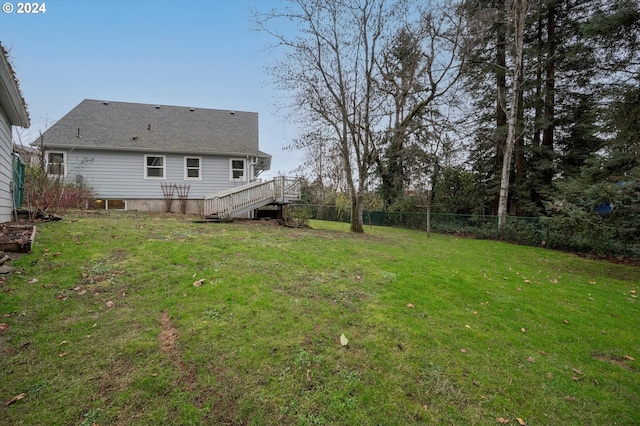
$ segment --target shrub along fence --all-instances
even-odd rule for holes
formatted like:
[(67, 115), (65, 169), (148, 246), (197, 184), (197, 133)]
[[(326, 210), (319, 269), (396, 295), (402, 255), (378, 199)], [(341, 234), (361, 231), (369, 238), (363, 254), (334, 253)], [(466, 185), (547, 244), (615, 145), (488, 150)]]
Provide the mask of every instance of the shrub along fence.
[[(465, 215), (457, 214), (416, 212), (374, 211), (363, 211), (363, 223), (367, 226), (388, 226), (459, 235), (483, 239), (496, 239), (524, 245), (539, 246), (584, 253), (603, 254), (625, 257), (640, 258), (640, 241), (632, 236), (625, 235), (614, 226), (579, 232), (568, 232), (551, 218), (509, 216), (505, 226), (501, 231), (498, 227), (498, 217), (491, 215)], [(327, 205), (293, 205), (290, 209), (290, 215), (312, 219), (350, 222), (350, 211)]]

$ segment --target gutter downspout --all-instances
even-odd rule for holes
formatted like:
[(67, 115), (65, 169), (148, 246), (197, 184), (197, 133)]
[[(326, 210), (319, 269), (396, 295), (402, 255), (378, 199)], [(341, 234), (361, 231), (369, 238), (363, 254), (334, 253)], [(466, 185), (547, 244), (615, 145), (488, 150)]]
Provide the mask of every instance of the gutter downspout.
[(247, 156), (247, 160), (249, 165), (249, 171), (250, 177), (251, 175), (250, 182), (252, 182), (257, 181), (257, 177), (255, 174), (255, 167), (258, 163), (259, 161), (259, 157), (251, 157), (254, 159), (251, 161), (249, 161), (249, 156)]

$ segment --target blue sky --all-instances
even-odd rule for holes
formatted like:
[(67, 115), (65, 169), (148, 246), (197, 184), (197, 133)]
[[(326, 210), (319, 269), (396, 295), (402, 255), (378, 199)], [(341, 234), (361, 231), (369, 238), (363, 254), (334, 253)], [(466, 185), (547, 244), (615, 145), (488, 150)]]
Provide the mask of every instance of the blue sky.
[(49, 0), (45, 2), (47, 12), (38, 14), (16, 14), (17, 1), (10, 0), (15, 10), (9, 14), (0, 12), (0, 40), (9, 53), (31, 116), (31, 128), (21, 134), (24, 143), (30, 143), (43, 131), (86, 98), (93, 99), (259, 112), (260, 125), (260, 148), (273, 156), (272, 168), (268, 175), (288, 174), (301, 163), (302, 153), (282, 150), (297, 134), (295, 127), (283, 118), (275, 99), (283, 93), (274, 93), (263, 67), (274, 63), (280, 53), (266, 48), (271, 40), (266, 34), (256, 32), (251, 17), (251, 10), (267, 11), (282, 4), (278, 1), (266, 0)]

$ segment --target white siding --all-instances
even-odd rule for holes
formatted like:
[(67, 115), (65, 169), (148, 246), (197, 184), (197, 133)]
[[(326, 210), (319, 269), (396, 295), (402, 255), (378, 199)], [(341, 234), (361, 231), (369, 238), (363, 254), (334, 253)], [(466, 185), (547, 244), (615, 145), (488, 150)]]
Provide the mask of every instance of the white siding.
[(11, 184), (13, 176), (12, 165), (12, 128), (4, 112), (0, 108), (0, 223), (8, 222), (12, 220), (13, 202), (11, 191)]
[[(197, 155), (202, 158), (202, 165), (201, 170), (202, 180), (185, 180), (185, 165), (184, 158), (186, 154), (176, 154), (145, 152), (122, 152), (87, 150), (76, 149), (67, 152), (67, 181), (76, 183), (76, 176), (81, 176), (84, 183), (91, 187), (97, 198), (108, 199), (164, 199), (161, 183), (166, 183), (190, 186), (188, 198), (193, 199), (200, 199), (207, 195), (245, 184), (247, 182), (231, 182), (229, 177), (230, 157), (220, 157)], [(145, 155), (166, 156), (165, 179), (145, 179)], [(173, 196), (177, 200), (177, 193)]]

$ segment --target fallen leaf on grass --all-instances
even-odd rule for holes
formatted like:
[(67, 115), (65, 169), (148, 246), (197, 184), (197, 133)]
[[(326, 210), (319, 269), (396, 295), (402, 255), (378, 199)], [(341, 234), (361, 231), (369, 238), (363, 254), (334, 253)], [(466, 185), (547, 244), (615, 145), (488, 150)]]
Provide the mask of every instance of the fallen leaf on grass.
[(467, 352), (466, 349), (461, 349), (460, 352), (462, 353), (466, 353)]
[(547, 356), (547, 353), (544, 351), (539, 351), (539, 353), (543, 356)]
[(500, 417), (497, 419), (498, 423), (503, 424), (508, 424), (510, 420)]
[(308, 384), (309, 383), (311, 382), (310, 371), (310, 369), (307, 369), (306, 376)]
[(36, 278), (33, 278), (33, 279), (27, 282), (27, 284), (33, 284), (38, 282), (40, 281)]
[(534, 363), (535, 361), (536, 360), (532, 357), (528, 357), (527, 360), (527, 362)]
[(577, 374), (580, 375), (584, 375), (584, 374), (581, 370), (574, 368), (571, 369)]
[(0, 323), (0, 331), (3, 331), (9, 329), (9, 324), (5, 323)]
[(67, 341), (62, 341), (59, 345), (61, 346), (66, 344), (69, 342)]
[(568, 325), (569, 323), (569, 321), (567, 320), (563, 320), (563, 324), (564, 323)]
[(516, 419), (518, 422), (520, 426), (526, 426), (526, 422), (524, 420), (520, 418), (516, 418)]
[(24, 398), (27, 395), (24, 393), (17, 395), (7, 402), (6, 401), (5, 405), (8, 406)]
[(341, 334), (340, 338), (340, 342), (342, 346), (346, 346), (348, 345), (348, 341), (347, 337), (343, 334)]
[(110, 308), (114, 306), (114, 303), (111, 301), (107, 301), (105, 304), (107, 308)]
[(59, 357), (63, 357), (67, 355), (68, 353), (69, 352), (64, 352), (58, 355)]
[(627, 355), (624, 355), (623, 358), (625, 360), (631, 361), (635, 361), (636, 360), (632, 357)]
[(196, 281), (193, 283), (194, 288), (195, 287), (200, 287), (203, 283), (205, 281), (204, 279), (201, 279)]
[(526, 332), (525, 328), (521, 328), (521, 332), (524, 333)]
[(415, 308), (415, 306), (413, 304), (409, 303), (408, 302), (406, 306), (409, 308)]

